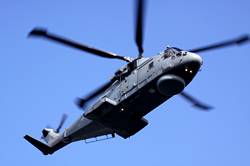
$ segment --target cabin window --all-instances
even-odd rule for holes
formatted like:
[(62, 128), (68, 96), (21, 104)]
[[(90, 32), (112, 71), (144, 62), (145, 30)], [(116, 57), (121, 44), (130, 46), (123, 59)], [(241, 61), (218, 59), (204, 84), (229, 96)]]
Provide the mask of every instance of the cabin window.
[(151, 69), (154, 65), (154, 63), (152, 62), (148, 65), (149, 69)]
[(168, 50), (165, 50), (163, 55), (163, 59), (166, 59), (172, 56), (173, 54), (171, 50), (170, 49), (166, 49)]

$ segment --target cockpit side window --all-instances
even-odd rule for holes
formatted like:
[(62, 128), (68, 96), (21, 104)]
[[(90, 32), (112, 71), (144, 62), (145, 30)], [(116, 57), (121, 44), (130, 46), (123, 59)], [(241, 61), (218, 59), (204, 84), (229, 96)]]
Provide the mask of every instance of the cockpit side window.
[(169, 54), (165, 53), (163, 56), (163, 59), (166, 59), (170, 57)]
[(166, 48), (168, 49), (164, 50), (163, 59), (166, 59), (172, 56), (173, 54), (173, 53), (170, 48)]

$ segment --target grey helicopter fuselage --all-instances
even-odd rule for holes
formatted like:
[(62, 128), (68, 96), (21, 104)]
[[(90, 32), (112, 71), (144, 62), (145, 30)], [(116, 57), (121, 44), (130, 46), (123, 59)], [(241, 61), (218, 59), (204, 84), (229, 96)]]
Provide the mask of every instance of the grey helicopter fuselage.
[[(135, 0), (136, 9), (135, 12), (135, 41), (138, 51), (138, 57), (132, 61), (131, 58), (122, 56), (114, 53), (98, 49), (72, 40), (50, 32), (45, 28), (35, 28), (29, 33), (28, 37), (36, 37), (48, 40), (82, 51), (101, 57), (105, 58), (122, 60), (128, 63), (117, 71), (112, 79), (82, 98), (78, 98), (76, 105), (85, 110), (77, 121), (60, 133), (60, 131), (66, 119), (66, 115), (63, 116), (57, 128), (44, 128), (42, 131), (42, 139), (47, 143), (44, 143), (26, 134), (23, 138), (38, 149), (45, 155), (51, 154), (70, 143), (75, 141), (91, 139), (109, 135), (113, 137), (117, 134), (123, 138), (127, 138), (138, 132), (145, 127), (148, 123), (144, 116), (161, 104), (173, 96), (179, 94), (194, 106), (202, 110), (208, 110), (212, 108), (196, 99), (183, 90), (192, 80), (199, 70), (202, 64), (202, 59), (197, 53), (230, 46), (235, 45), (241, 45), (250, 41), (249, 35), (244, 35), (234, 39), (224, 41), (201, 47), (190, 49), (186, 51), (173, 47), (168, 47), (158, 55), (148, 58), (143, 57), (144, 49), (143, 45), (144, 33), (144, 11), (146, 0)], [(98, 97), (89, 108), (85, 106)]]
[(179, 94), (192, 80), (199, 70), (202, 64), (202, 60), (200, 56), (194, 53), (183, 51), (177, 48), (169, 47), (168, 48), (156, 56), (149, 58), (140, 57), (132, 61), (125, 66), (119, 69), (114, 76), (115, 80), (112, 84), (96, 101), (92, 106), (83, 113), (77, 121), (60, 133), (53, 129), (48, 128), (44, 128), (42, 132), (44, 141), (48, 144), (45, 144), (27, 135), (24, 138), (36, 147), (46, 155), (51, 154), (72, 142), (94, 138), (105, 135), (112, 135), (113, 138), (116, 134), (124, 138), (128, 138), (143, 129), (148, 123), (144, 116), (168, 99), (175, 95)]
[(108, 88), (104, 94), (78, 119), (78, 121), (69, 128), (65, 130), (64, 136), (65, 140), (72, 141), (83, 140), (88, 137), (84, 135), (89, 132), (84, 129), (86, 125), (91, 125), (91, 123), (97, 123), (109, 129), (111, 133), (115, 133), (124, 138), (127, 138), (135, 134), (148, 124), (147, 120), (143, 117), (162, 103), (171, 97), (179, 93), (189, 84), (196, 74), (202, 64), (202, 60), (199, 55), (189, 52), (180, 50), (176, 48), (167, 48), (165, 51), (156, 56), (149, 58), (140, 58), (133, 61), (134, 65), (127, 65), (119, 70), (120, 72), (120, 80), (115, 81), (110, 88)]

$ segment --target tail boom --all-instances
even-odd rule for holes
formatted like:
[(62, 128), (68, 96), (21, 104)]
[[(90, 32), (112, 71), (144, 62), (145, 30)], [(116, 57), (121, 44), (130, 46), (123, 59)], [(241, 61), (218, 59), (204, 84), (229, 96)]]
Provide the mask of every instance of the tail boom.
[(56, 151), (60, 149), (68, 144), (69, 144), (69, 142), (65, 143), (67, 142), (61, 141), (56, 144), (57, 145), (52, 146), (52, 147), (41, 142), (35, 139), (28, 135), (25, 135), (24, 138), (26, 140), (34, 146), (39, 150), (45, 155), (52, 154)]

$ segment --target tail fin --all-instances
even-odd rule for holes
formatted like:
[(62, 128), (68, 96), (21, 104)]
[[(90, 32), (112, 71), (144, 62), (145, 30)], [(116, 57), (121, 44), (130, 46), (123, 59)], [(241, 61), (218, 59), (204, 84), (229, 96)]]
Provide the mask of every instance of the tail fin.
[(28, 135), (25, 135), (24, 138), (26, 140), (38, 149), (45, 155), (52, 154), (52, 151), (51, 147), (35, 139)]

